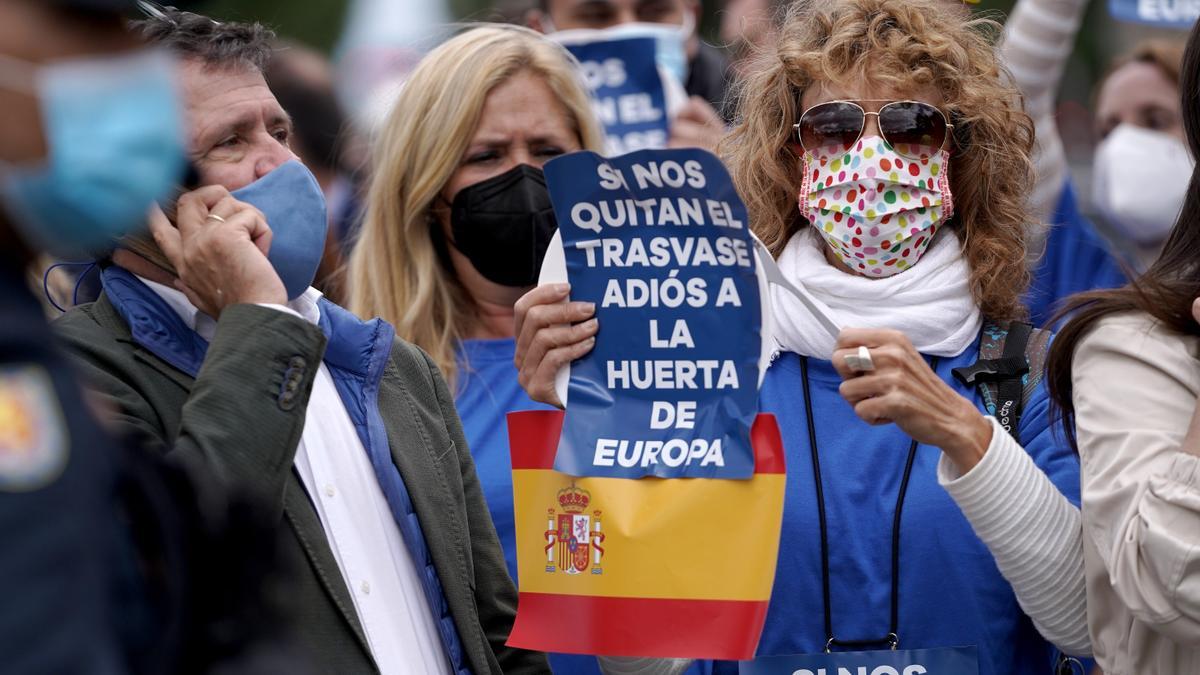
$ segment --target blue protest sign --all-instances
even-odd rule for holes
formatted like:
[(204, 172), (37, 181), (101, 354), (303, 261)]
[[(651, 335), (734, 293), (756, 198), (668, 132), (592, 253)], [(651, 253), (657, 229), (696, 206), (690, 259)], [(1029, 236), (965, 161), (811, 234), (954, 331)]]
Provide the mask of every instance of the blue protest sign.
[(639, 150), (665, 147), (668, 139), (668, 120), (664, 90), (655, 57), (655, 40), (648, 36), (582, 44), (570, 44), (565, 46), (580, 62), (583, 77), (592, 94), (594, 109), (606, 132), (606, 154), (613, 156)]
[(976, 646), (914, 650), (888, 650), (761, 657), (739, 664), (739, 675), (978, 675), (978, 655)]
[(759, 283), (746, 210), (720, 160), (704, 150), (645, 150), (611, 159), (589, 152), (574, 153), (546, 163), (545, 173), (562, 239), (572, 300), (595, 302), (600, 328), (593, 351), (571, 365), (565, 416), (554, 469), (577, 476), (749, 478), (755, 473), (749, 431), (757, 411), (762, 312)]
[(1115, 18), (1124, 21), (1184, 29), (1190, 29), (1200, 14), (1200, 0), (1109, 0), (1110, 14)]

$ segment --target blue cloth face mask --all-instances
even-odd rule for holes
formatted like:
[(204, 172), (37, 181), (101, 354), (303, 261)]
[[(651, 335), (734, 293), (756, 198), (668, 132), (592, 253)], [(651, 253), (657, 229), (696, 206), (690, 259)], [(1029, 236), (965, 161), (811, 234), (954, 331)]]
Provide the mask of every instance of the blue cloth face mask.
[(48, 157), (36, 166), (16, 165), (0, 160), (0, 199), (21, 234), (30, 244), (60, 257), (70, 257), (106, 251), (121, 237), (145, 227), (147, 210), (158, 200), (168, 197), (185, 171), (183, 112), (176, 83), (176, 61), (164, 51), (146, 50), (132, 55), (74, 60), (40, 66), (0, 55), (0, 87), (34, 93), (40, 101)]
[(327, 231), (326, 205), (323, 194), (314, 176), (300, 161), (292, 160), (281, 165), (257, 181), (231, 193), (234, 198), (254, 206), (263, 213), (272, 232), (272, 237), (268, 258), (285, 286), (289, 300), (299, 297), (311, 285), (323, 255)]

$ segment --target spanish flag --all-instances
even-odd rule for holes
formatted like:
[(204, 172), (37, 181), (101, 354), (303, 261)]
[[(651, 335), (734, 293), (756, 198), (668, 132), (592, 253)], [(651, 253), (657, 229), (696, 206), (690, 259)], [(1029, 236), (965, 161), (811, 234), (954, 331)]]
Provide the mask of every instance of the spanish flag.
[(755, 454), (755, 474), (750, 480), (578, 478), (552, 470), (564, 413), (557, 411), (527, 411), (507, 415), (512, 461), (520, 604), (508, 645), (542, 651), (618, 656), (745, 660), (754, 656), (767, 611), (777, 559), (785, 484), (784, 453), (775, 417), (760, 413), (750, 433)]

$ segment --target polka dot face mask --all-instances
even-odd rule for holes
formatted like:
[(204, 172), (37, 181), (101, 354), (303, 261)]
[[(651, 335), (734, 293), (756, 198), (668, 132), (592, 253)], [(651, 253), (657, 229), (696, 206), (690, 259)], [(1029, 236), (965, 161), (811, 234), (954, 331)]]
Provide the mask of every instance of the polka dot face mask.
[(864, 136), (849, 150), (832, 146), (804, 153), (805, 178), (799, 197), (800, 211), (822, 235), (834, 253), (850, 268), (866, 276), (878, 278), (893, 276), (913, 266), (924, 253), (937, 230), (952, 216), (953, 208), (948, 176), (949, 154), (944, 150), (912, 160), (897, 152), (880, 136)]

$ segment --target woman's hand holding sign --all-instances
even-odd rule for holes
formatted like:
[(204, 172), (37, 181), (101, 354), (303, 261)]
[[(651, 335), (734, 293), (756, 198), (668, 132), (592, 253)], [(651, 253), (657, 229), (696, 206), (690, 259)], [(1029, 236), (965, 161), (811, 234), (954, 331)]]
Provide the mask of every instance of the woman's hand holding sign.
[[(972, 403), (958, 394), (934, 372), (905, 335), (899, 331), (870, 329), (845, 329), (839, 336), (831, 362), (844, 380), (839, 390), (861, 419), (872, 425), (894, 423), (916, 441), (941, 448), (962, 473), (969, 472), (983, 457), (991, 441), (992, 427)], [(872, 370), (855, 369), (862, 347), (866, 348)]]
[(515, 330), (517, 337), (515, 364), (519, 374), (519, 383), (533, 400), (563, 408), (555, 387), (556, 374), (561, 367), (585, 355), (594, 347), (599, 322), (593, 318), (596, 309), (593, 303), (568, 301), (570, 284), (547, 284), (535, 288), (524, 295), (515, 305)]

